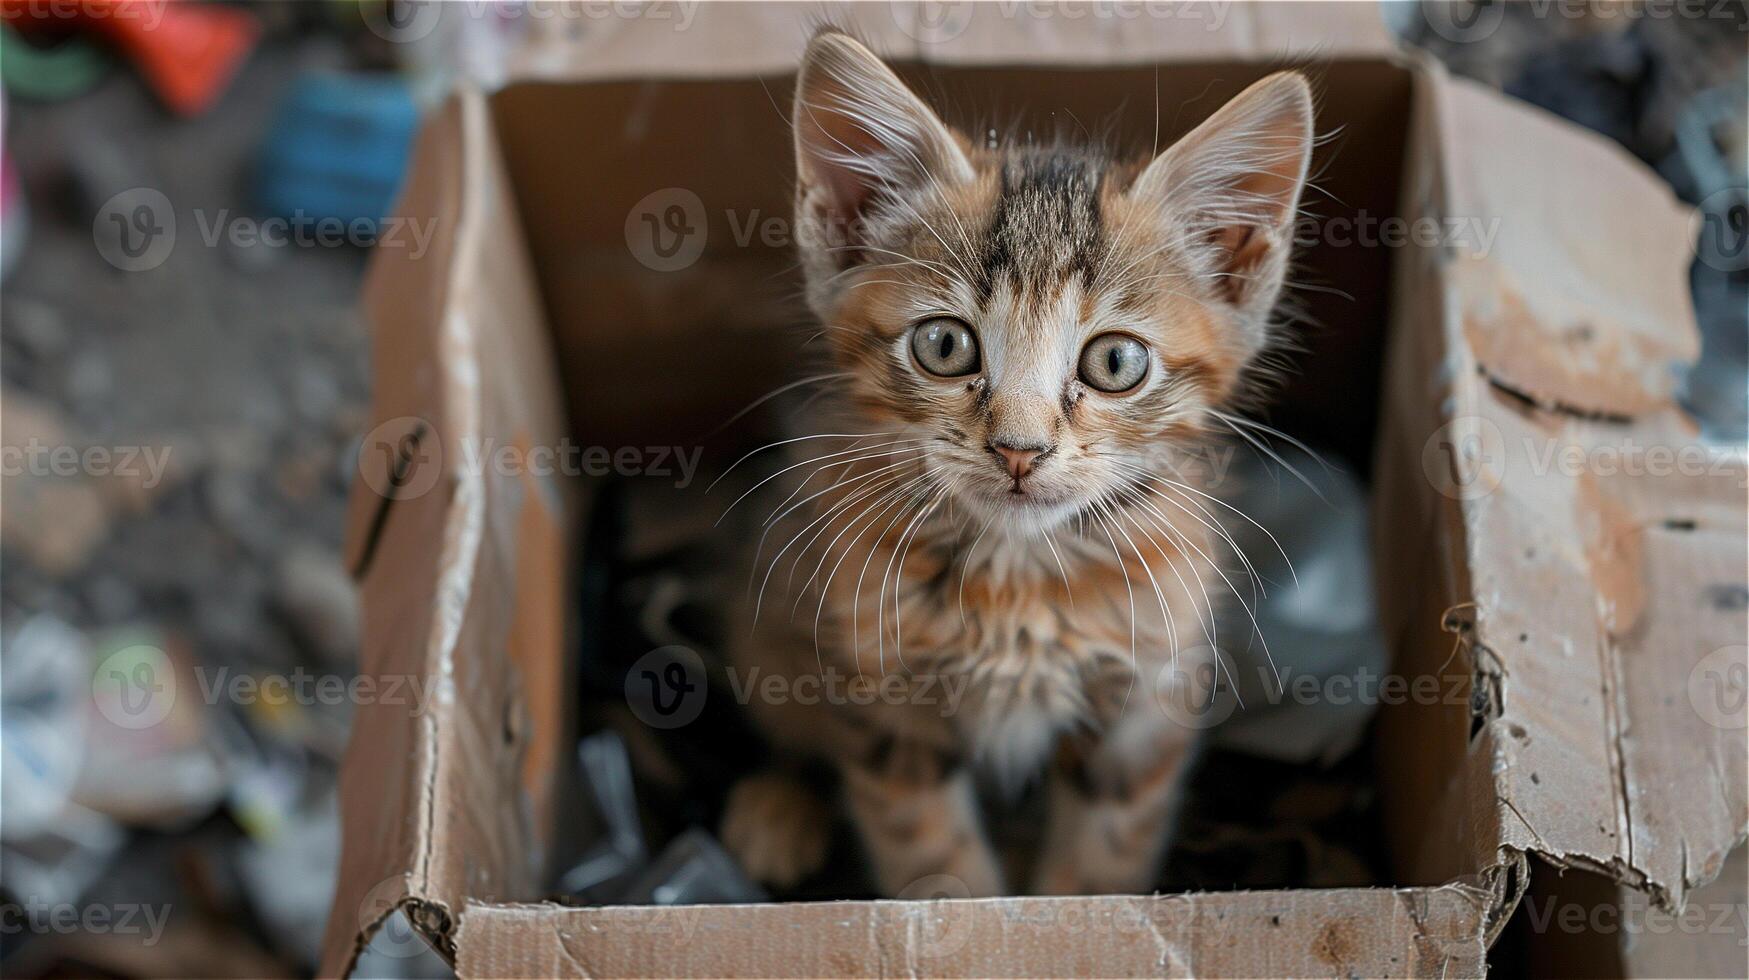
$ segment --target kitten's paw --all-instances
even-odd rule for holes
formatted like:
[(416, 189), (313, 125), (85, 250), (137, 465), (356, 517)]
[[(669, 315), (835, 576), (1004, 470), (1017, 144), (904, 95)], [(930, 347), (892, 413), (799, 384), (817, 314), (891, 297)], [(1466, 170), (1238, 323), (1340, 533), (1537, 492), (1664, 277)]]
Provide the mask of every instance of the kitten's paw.
[(742, 779), (730, 790), (721, 827), (721, 840), (751, 878), (779, 889), (790, 888), (823, 866), (829, 843), (832, 817), (828, 806), (814, 792), (791, 777), (777, 773), (762, 773)]
[(1001, 869), (987, 847), (967, 845), (954, 853), (940, 866), (923, 872), (914, 864), (903, 869), (891, 868), (876, 869), (884, 893), (895, 898), (914, 900), (946, 898), (977, 898), (1002, 896), (1008, 894)]
[(1153, 890), (1153, 874), (1137, 871), (1132, 867), (1109, 866), (1102, 868), (1091, 868), (1056, 862), (1047, 862), (1037, 869), (1032, 878), (1028, 894), (1042, 896), (1106, 895), (1123, 894), (1150, 894)]
[(1062, 896), (1081, 895), (1148, 894), (1155, 890), (1154, 862), (1143, 858), (1133, 858), (1126, 862), (1113, 855), (1098, 859), (1071, 861), (1046, 857), (1036, 869), (1030, 883), (1029, 894)]
[(1149, 894), (1153, 891), (1169, 838), (1170, 825), (1154, 808), (1136, 808), (1128, 801), (1088, 801), (1074, 796), (1074, 804), (1066, 807), (1059, 796), (1052, 827), (1030, 881), (1029, 894), (1037, 895)]

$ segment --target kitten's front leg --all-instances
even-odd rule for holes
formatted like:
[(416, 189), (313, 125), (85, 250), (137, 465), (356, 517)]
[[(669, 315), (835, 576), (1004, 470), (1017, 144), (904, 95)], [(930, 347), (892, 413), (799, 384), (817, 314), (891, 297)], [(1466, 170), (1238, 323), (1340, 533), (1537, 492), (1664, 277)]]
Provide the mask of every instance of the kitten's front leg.
[(1054, 762), (1047, 782), (1048, 820), (1045, 843), (1032, 882), (1032, 894), (1135, 894), (1152, 892), (1171, 829), (1174, 813), (1199, 735), (1145, 707), (1127, 712), (1105, 736), (1066, 739)]
[(917, 886), (935, 894), (940, 886), (950, 892), (959, 890), (952, 883), (928, 880), (941, 875), (958, 881), (972, 898), (1004, 894), (1001, 871), (983, 833), (972, 778), (955, 754), (912, 736), (888, 736), (880, 738), (865, 756), (844, 766), (845, 785), (850, 811), (872, 863), (878, 887), (885, 895), (898, 896)]

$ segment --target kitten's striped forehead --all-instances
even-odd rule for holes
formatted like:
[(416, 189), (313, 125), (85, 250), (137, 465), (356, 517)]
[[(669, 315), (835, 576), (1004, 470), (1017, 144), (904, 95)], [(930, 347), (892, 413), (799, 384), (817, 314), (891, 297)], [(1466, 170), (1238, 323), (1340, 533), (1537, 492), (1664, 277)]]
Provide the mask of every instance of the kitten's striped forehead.
[(986, 303), (997, 286), (1006, 278), (1017, 295), (1035, 298), (1055, 294), (1069, 277), (1078, 276), (1091, 282), (1103, 243), (1100, 193), (1107, 162), (1084, 150), (1030, 147), (1009, 151), (1002, 160), (997, 192), (979, 252), (982, 261), (976, 286), (980, 301)]

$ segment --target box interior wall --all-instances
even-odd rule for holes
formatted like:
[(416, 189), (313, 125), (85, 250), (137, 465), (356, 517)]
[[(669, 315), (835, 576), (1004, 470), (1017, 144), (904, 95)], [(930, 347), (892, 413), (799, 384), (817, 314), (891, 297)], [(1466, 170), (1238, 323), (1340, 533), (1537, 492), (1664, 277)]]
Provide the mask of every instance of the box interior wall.
[[(802, 336), (781, 329), (805, 323), (787, 233), (773, 245), (745, 231), (772, 218), (789, 222), (794, 166), (788, 119), (789, 77), (746, 79), (519, 84), (494, 96), (493, 114), (553, 330), (576, 437), (586, 444), (656, 444), (694, 438), (794, 374), (789, 363)], [(905, 73), (952, 124), (970, 132), (1008, 124), (1039, 136), (1111, 133), (1126, 153), (1142, 156), (1176, 138), (1276, 65), (1229, 63), (1110, 68), (908, 68)], [(1292, 301), (1304, 311), (1306, 346), (1271, 412), (1277, 424), (1336, 452), (1363, 473), (1369, 468), (1392, 249), (1324, 246), (1306, 250), (1293, 273)], [(1311, 66), (1319, 94), (1318, 131), (1328, 138), (1318, 149), (1305, 208), (1308, 218), (1378, 220), (1397, 213), (1412, 73), (1382, 60), (1346, 60)], [(669, 187), (696, 193), (706, 215), (707, 239), (700, 261), (680, 271), (652, 271), (627, 249), (627, 218), (646, 195)], [(672, 383), (652, 392), (640, 377), (603, 367), (633, 360), (652, 343), (661, 343)]]
[[(787, 79), (519, 84), (496, 94), (491, 103), (504, 161), (552, 331), (573, 436), (580, 445), (687, 445), (796, 373), (790, 359), (807, 331), (797, 295), (794, 252), (783, 233), (769, 239), (747, 231), (774, 217), (787, 227), (793, 178)], [(1265, 418), (1365, 475), (1372, 467), (1384, 344), (1391, 317), (1393, 249), (1355, 244), (1348, 235), (1399, 213), (1413, 74), (1402, 66), (1373, 58), (1317, 65), (1320, 144), (1305, 207), (1309, 222), (1332, 222), (1296, 259), (1292, 296), (1303, 315), (1290, 332), (1299, 347)], [(1158, 92), (1159, 145), (1166, 145), (1272, 67), (1258, 64), (1175, 64), (1156, 67), (1030, 69), (910, 67), (905, 72), (952, 124), (972, 132), (989, 120), (1019, 120), (1019, 130), (1049, 136), (1054, 128), (1107, 134), (1129, 153), (1150, 153)], [(698, 262), (678, 271), (652, 271), (627, 246), (627, 219), (646, 195), (669, 188), (691, 190), (704, 206), (707, 243)], [(613, 365), (638, 363), (654, 345), (663, 353), (663, 377), (657, 382)], [(762, 441), (770, 435), (744, 423), (718, 440)], [(742, 447), (718, 443), (706, 451), (719, 465)], [(1409, 875), (1410, 863), (1398, 862), (1403, 884), (1439, 883)]]

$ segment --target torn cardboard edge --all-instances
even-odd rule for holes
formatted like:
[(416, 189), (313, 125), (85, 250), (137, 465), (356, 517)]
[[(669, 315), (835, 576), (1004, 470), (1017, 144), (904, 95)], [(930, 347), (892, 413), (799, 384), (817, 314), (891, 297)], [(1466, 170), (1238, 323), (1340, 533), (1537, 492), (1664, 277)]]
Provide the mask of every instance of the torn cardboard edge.
[(425, 945), (453, 968), (457, 963), (456, 950), (452, 939), (454, 932), (453, 919), (448, 910), (439, 904), (408, 897), (403, 898), (385, 908), (374, 918), (367, 920), (359, 930), (347, 966), (347, 974), (397, 913), (401, 914), (408, 925)]
[[(517, 632), (517, 619), (546, 618), (562, 624), (559, 583), (517, 589), (518, 574), (564, 569), (572, 491), (465, 466), (466, 451), (486, 430), (530, 443), (556, 444), (565, 427), (557, 401), (530, 390), (506, 401), (505, 372), (535, 389), (556, 390), (550, 346), (514, 208), (509, 200), (484, 97), (463, 91), (426, 121), (397, 211), (434, 221), (443, 233), (423, 261), (380, 250), (373, 257), (365, 294), (377, 347), (372, 409), (382, 422), (367, 436), (348, 514), (347, 556), (359, 579), (365, 610), (362, 669), (438, 680), (423, 716), (369, 704), (358, 711), (342, 772), (342, 867), (326, 936), (323, 975), (345, 975), (386, 917), (399, 908), (442, 956), (454, 961), (453, 933), (463, 887), (482, 895), (531, 893), (538, 842), (515, 800), (539, 787), (466, 791), (464, 772), (520, 775), (522, 760), (554, 748), (565, 726), (513, 724), (542, 693), (558, 698), (566, 685), (546, 679), (531, 696), (522, 647), (538, 646), (540, 660), (561, 664), (561, 648), (546, 632)], [(511, 660), (485, 670), (465, 662), (465, 651), (487, 649)], [(406, 471), (403, 438), (427, 430), (412, 448), (420, 467)], [(527, 592), (548, 596), (538, 609), (510, 599)], [(486, 339), (494, 353), (479, 356)]]
[[(1172, 895), (808, 903), (776, 905), (566, 908), (548, 905), (470, 905), (463, 913), (458, 968), (466, 976), (957, 976), (1294, 975), (1481, 976), (1488, 895), (1464, 884), (1437, 887), (1195, 893)], [(1234, 943), (1231, 936), (1254, 932), (1258, 943)]]
[[(1660, 699), (1706, 655), (1744, 639), (1743, 609), (1703, 599), (1709, 589), (1741, 588), (1746, 566), (1744, 495), (1749, 473), (1742, 450), (1705, 451), (1674, 401), (1675, 365), (1694, 362), (1699, 347), (1686, 281), (1693, 216), (1652, 173), (1606, 141), (1471, 83), (1453, 79), (1435, 91), (1447, 162), (1446, 213), (1500, 216), (1495, 252), (1449, 262), (1459, 303), (1446, 309), (1453, 391), (1448, 418), (1473, 427), (1485, 489), (1461, 499), (1474, 614), (1453, 629), (1476, 671), (1474, 737), (1488, 731), (1486, 766), (1501, 804), (1499, 846), (1537, 855), (1554, 866), (1591, 869), (1649, 894), (1657, 906), (1679, 911), (1688, 891), (1716, 877), (1727, 854), (1749, 837), (1749, 804), (1744, 799), (1745, 743), (1727, 727), (1696, 724), (1697, 706)], [(1608, 460), (1628, 459), (1633, 446), (1693, 449), (1705, 472), (1632, 476)], [(1524, 181), (1520, 159), (1465, 148), (1509, 144), (1561, 176), (1553, 182)], [(1645, 549), (1641, 538), (1693, 525), (1696, 510), (1707, 512), (1709, 531)], [(1584, 457), (1576, 472), (1550, 472), (1551, 452)], [(1610, 800), (1602, 819), (1572, 801)], [(1696, 768), (1672, 753), (1697, 751), (1709, 764)], [(1616, 207), (1594, 207), (1606, 189)], [(1675, 834), (1662, 823), (1685, 821)]]
[[(447, 781), (461, 771), (513, 772), (526, 744), (500, 737), (501, 720), (523, 693), (519, 673), (466, 664), (457, 651), (493, 649), (513, 628), (518, 613), (479, 581), (514, 581), (515, 551), (531, 543), (497, 525), (504, 500), (521, 492), (457, 471), (453, 454), (431, 493), (387, 504), (356, 486), (347, 551), (366, 588), (369, 667), (446, 675), (470, 671), (465, 703), (445, 699), (425, 720), (396, 719), (379, 710), (362, 710), (348, 758), (347, 852), (328, 937), (326, 973), (344, 973), (381, 917), (353, 922), (363, 886), (398, 875), (405, 893), (396, 902), (445, 955), (466, 962), (470, 953), (456, 944), (473, 917), (494, 915), (493, 896), (534, 894), (526, 855), (535, 848), (494, 784), (458, 797)], [(1596, 861), (1677, 904), (1687, 885), (1670, 888), (1669, 857), (1677, 849), (1675, 880), (1687, 884), (1716, 869), (1707, 856), (1743, 836), (1741, 801), (1723, 800), (1716, 821), (1664, 837), (1598, 847), (1581, 822), (1547, 821), (1514, 773), (1534, 773), (1513, 747), (1512, 724), (1519, 724), (1534, 744), (1577, 751), (1571, 786), (1539, 792), (1568, 801), (1614, 800), (1618, 820), (1645, 769), (1624, 718), (1645, 727), (1658, 719), (1656, 705), (1618, 704), (1626, 685), (1614, 685), (1609, 716), (1601, 704), (1605, 674), (1623, 666), (1605, 647), (1578, 671), (1579, 686), (1546, 667), (1553, 648), (1519, 650), (1492, 588), (1525, 571), (1489, 561), (1540, 528), (1577, 529), (1572, 490), (1537, 486), (1526, 504), (1487, 500), (1453, 505), (1461, 580), (1451, 599), (1477, 603), (1475, 635), (1498, 663), (1497, 714), (1456, 746), (1468, 750), (1468, 776), (1446, 790), (1476, 790), (1455, 808), (1478, 850), (1487, 911), (1476, 924), (1483, 943), (1491, 942), (1523, 893), (1526, 854), (1573, 863)], [(444, 251), (421, 267), (379, 253), (370, 277), (378, 348), (399, 356), (377, 359), (377, 418), (424, 417), (450, 440), (481, 431), (546, 438), (564, 429), (551, 410), (557, 384), (540, 362), (545, 316), (525, 258), (485, 100), (464, 92), (428, 124), (401, 210), (444, 215)], [(1483, 161), (1467, 120), (1503, 111), (1547, 141), (1546, 129), (1571, 129), (1484, 92), (1450, 94), (1463, 86), (1421, 61), (1415, 80), (1422, 110), (1438, 123), (1429, 154), (1468, 198), (1443, 185), (1427, 202), (1448, 213), (1500, 214), (1478, 191), (1523, 178), (1507, 159)], [(1523, 406), (1489, 394), (1496, 386), (1480, 383), (1463, 315), (1474, 282), (1437, 269), (1415, 273), (1438, 302), (1440, 330), (1428, 330), (1453, 398), (1443, 412), (1523, 424)], [(1676, 351), (1685, 341), (1658, 338), (1661, 331), (1694, 332), (1678, 276), (1637, 266), (1586, 287), (1635, 314), (1599, 324), (1590, 336), (1633, 329)], [(1539, 240), (1533, 223), (1527, 243), (1521, 224), (1500, 239), (1520, 282), (1532, 310), (1562, 309), (1572, 275), (1535, 275)], [(1555, 588), (1544, 605), (1585, 612), (1564, 627), (1597, 638), (1591, 569), (1577, 561), (1538, 572)], [(1653, 206), (1643, 177), (1607, 211), (1614, 238), (1643, 223), (1667, 238), (1668, 194)], [(1562, 746), (1544, 721), (1520, 708), (1547, 702), (1581, 722), (1574, 730), (1612, 734), (1599, 754)], [(1582, 169), (1607, 148), (1554, 139), (1552, 170)], [(504, 404), (497, 371), (512, 370), (537, 405)], [(1109, 57), (1097, 41), (1055, 50), (1058, 66)], [(1567, 704), (1558, 692), (1589, 685), (1600, 703)], [(1657, 552), (1656, 576), (1680, 573), (1681, 558)], [(1599, 375), (1564, 378), (1564, 391), (1585, 393)], [(1648, 829), (1631, 816), (1615, 836), (1629, 840)], [(1664, 413), (1647, 409), (1626, 416), (1650, 421)], [(552, 546), (563, 547), (565, 521), (560, 517)], [(1007, 51), (1009, 62), (1025, 57), (1025, 44)], [(1656, 768), (1680, 783), (1686, 771)], [(1521, 146), (1516, 132), (1491, 137)], [(492, 344), (475, 337), (491, 324)], [(1649, 381), (1642, 389), (1669, 400)]]

